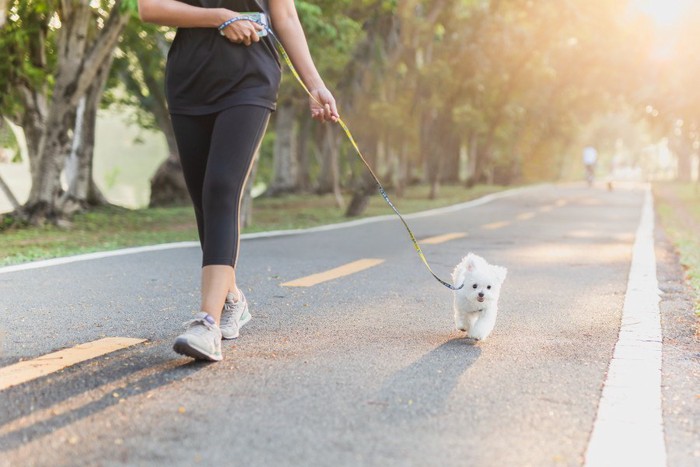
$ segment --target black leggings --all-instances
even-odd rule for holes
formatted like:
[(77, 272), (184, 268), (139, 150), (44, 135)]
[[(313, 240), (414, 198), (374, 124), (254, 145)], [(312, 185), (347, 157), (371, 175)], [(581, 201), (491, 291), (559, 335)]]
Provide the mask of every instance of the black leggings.
[(203, 266), (214, 265), (228, 265), (235, 267), (238, 254), (239, 236), (239, 218), (242, 193), (255, 156), (265, 131), (271, 112), (268, 108), (247, 105), (231, 107), (218, 113), (200, 116), (184, 115), (171, 115), (186, 184), (194, 207), (203, 254)]

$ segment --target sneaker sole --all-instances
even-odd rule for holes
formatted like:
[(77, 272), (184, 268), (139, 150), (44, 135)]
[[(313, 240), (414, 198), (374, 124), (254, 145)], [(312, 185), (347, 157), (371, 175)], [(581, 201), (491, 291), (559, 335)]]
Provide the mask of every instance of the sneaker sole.
[(192, 346), (185, 340), (177, 339), (174, 345), (173, 344), (173, 349), (176, 353), (193, 358), (197, 360), (214, 361), (220, 361), (223, 359), (222, 355), (214, 355)]
[[(239, 330), (247, 323), (251, 320), (252, 316), (249, 312), (246, 311), (242, 316), (239, 322)], [(240, 333), (240, 331), (238, 335), (234, 336), (227, 336), (225, 335), (223, 329), (222, 332), (222, 339), (226, 340), (230, 340), (235, 339), (239, 337)]]

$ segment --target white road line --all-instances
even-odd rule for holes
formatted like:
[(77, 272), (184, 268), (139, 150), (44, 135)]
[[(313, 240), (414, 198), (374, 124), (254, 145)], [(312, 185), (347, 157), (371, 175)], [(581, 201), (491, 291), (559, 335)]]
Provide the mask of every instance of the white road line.
[[(199, 242), (190, 241), (129, 248), (100, 252), (76, 255), (9, 266), (0, 267), (0, 274), (43, 268), (79, 262), (147, 252), (184, 248), (199, 248)], [(304, 229), (281, 230), (246, 234), (241, 235), (242, 240), (283, 236), (335, 230), (378, 222), (397, 219), (394, 213), (380, 216)], [(443, 214), (483, 205), (495, 200), (516, 195), (528, 190), (540, 188), (544, 185), (540, 185), (533, 187), (519, 188), (491, 194), (468, 202), (407, 215), (403, 216), (407, 220)]]
[(656, 262), (654, 250), (654, 213), (651, 192), (647, 189), (642, 215), (636, 237), (624, 305), (621, 328), (604, 386), (595, 423), (586, 454), (585, 467), (610, 466), (665, 466), (666, 462), (661, 397), (662, 338), (659, 304), (660, 299), (656, 274)]

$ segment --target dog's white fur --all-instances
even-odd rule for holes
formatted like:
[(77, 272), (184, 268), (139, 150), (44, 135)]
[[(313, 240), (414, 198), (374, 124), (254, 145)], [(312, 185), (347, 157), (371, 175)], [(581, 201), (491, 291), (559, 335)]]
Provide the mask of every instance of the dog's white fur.
[(454, 313), (455, 325), (458, 330), (467, 332), (469, 337), (479, 340), (485, 340), (494, 328), (498, 309), (498, 303), (501, 287), (505, 279), (507, 272), (506, 268), (489, 264), (485, 259), (470, 252), (456, 267), (452, 273), (453, 283), (455, 287), (465, 284), (461, 289), (454, 291)]

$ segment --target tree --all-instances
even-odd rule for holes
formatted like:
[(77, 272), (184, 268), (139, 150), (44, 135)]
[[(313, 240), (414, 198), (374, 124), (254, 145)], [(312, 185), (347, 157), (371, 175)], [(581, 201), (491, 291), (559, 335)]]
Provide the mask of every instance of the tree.
[(167, 105), (164, 89), (164, 72), (167, 53), (175, 31), (170, 28), (134, 21), (127, 25), (122, 36), (111, 73), (110, 90), (107, 94), (107, 105), (127, 106), (134, 117), (135, 122), (141, 127), (162, 132), (166, 140), (167, 155), (151, 179), (150, 207), (185, 204), (190, 202), (181, 168), (176, 140)]
[(7, 4), (7, 0), (0, 0), (0, 27), (1, 29), (4, 25), (6, 21)]
[[(79, 181), (70, 184), (74, 189), (67, 192), (63, 189), (60, 177), (71, 149), (80, 150), (80, 142), (73, 144), (75, 134), (90, 136), (91, 132), (81, 128), (75, 128), (80, 102), (96, 106), (99, 102), (106, 70), (111, 62), (112, 53), (131, 14), (123, 0), (105, 1), (97, 4), (82, 0), (41, 1), (37, 0), (15, 1), (11, 8), (18, 13), (5, 30), (2, 39), (6, 56), (10, 69), (1, 86), (11, 92), (3, 101), (3, 109), (10, 108), (10, 115), (17, 117), (25, 131), (29, 148), (32, 186), (27, 203), (14, 213), (14, 218), (34, 224), (41, 224), (47, 221), (59, 222), (87, 200), (90, 189), (81, 189), (92, 184)], [(93, 152), (89, 150), (80, 157), (82, 167), (89, 167)], [(94, 124), (94, 117), (89, 113), (81, 116), (80, 123)], [(84, 176), (85, 170), (76, 170), (74, 174)], [(82, 146), (89, 149), (90, 144)]]
[(672, 32), (664, 31), (665, 40), (662, 45), (667, 50), (665, 54), (657, 52), (651, 57), (653, 66), (649, 68), (650, 72), (646, 77), (650, 85), (645, 89), (647, 93), (645, 102), (640, 102), (639, 109), (647, 118), (657, 136), (668, 139), (669, 147), (676, 157), (678, 164), (677, 179), (690, 182), (692, 174), (692, 159), (697, 156), (700, 146), (700, 91), (697, 84), (700, 79), (700, 54), (696, 45), (700, 37), (697, 23), (700, 18), (700, 7), (696, 3), (686, 14), (679, 27)]
[[(311, 158), (308, 154), (324, 144), (324, 132), (314, 131), (315, 123), (308, 123), (308, 97), (290, 73), (285, 73), (279, 95), (278, 108), (274, 116), (273, 123), (276, 136), (273, 157), (273, 176), (265, 194), (274, 196), (286, 193), (297, 192), (310, 188)], [(338, 93), (339, 89), (335, 86), (352, 56), (355, 46), (362, 34), (360, 23), (347, 15), (353, 2), (347, 0), (319, 0), (312, 3), (304, 0), (296, 3), (316, 65), (325, 81)], [(326, 174), (325, 181), (338, 179), (338, 176)], [(329, 164), (321, 163), (325, 169), (336, 167), (334, 163)], [(335, 157), (337, 153), (331, 153), (331, 157)], [(330, 187), (335, 191), (336, 187)]]

